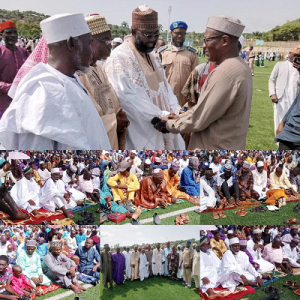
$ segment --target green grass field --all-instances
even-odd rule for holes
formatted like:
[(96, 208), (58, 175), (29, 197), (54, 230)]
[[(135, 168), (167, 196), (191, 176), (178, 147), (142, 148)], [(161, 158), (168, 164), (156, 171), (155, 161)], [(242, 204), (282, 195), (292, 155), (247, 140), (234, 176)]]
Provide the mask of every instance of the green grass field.
[[(189, 207), (195, 206), (195, 205), (189, 202), (185, 202), (185, 203), (169, 206), (166, 209), (160, 208), (140, 214), (139, 220), (145, 219), (153, 217), (154, 213), (157, 213), (158, 215), (167, 213), (182, 209)], [(193, 212), (191, 212), (191, 216), (189, 212), (188, 214), (190, 218), (190, 222), (189, 225), (198, 225), (200, 220), (199, 214), (197, 214)], [(174, 221), (176, 216), (168, 218), (162, 220), (162, 225), (175, 225)], [(127, 219), (117, 224), (118, 225), (122, 225), (128, 223), (130, 223), (130, 219), (126, 218)], [(103, 225), (117, 225), (113, 222), (108, 221), (110, 222), (104, 222)], [(147, 223), (147, 225), (155, 225), (152, 221), (151, 223)]]
[[(127, 280), (123, 285), (119, 285), (116, 287), (107, 291), (104, 288), (101, 281), (100, 292), (100, 300), (120, 300), (125, 298), (129, 299), (140, 300), (154, 300), (163, 299), (190, 300), (199, 299), (199, 291), (193, 291), (190, 289), (184, 287), (180, 282), (176, 281), (172, 281), (166, 278), (154, 277), (143, 280), (145, 281), (136, 281), (132, 282)], [(196, 284), (192, 283), (192, 288), (194, 288)]]
[(200, 218), (201, 224), (205, 224), (224, 225), (228, 224), (233, 225), (239, 225), (260, 224), (269, 225), (280, 224), (284, 224), (284, 221), (291, 218), (297, 218), (300, 222), (300, 213), (293, 212), (293, 208), (300, 202), (289, 202), (285, 207), (281, 207), (279, 211), (268, 211), (261, 213), (250, 212), (251, 208), (252, 207), (246, 208), (248, 213), (245, 217), (241, 217), (235, 213), (239, 209), (225, 210), (223, 211), (227, 217), (225, 218), (220, 218), (216, 220), (212, 218), (212, 213), (202, 213)]
[[(265, 61), (265, 68), (255, 67), (254, 72), (255, 76), (253, 78), (253, 92), (252, 105), (249, 128), (246, 145), (246, 149), (253, 150), (258, 150), (262, 149), (273, 150), (277, 149), (277, 145), (274, 141), (274, 132), (273, 105), (270, 99), (268, 89), (268, 83), (269, 77), (274, 66), (277, 61), (272, 62)], [(206, 62), (206, 59), (201, 57), (199, 62)], [(240, 150), (239, 148), (234, 150)]]
[[(300, 276), (298, 275), (290, 275), (286, 277), (279, 279), (276, 281), (270, 284), (265, 286), (266, 287), (269, 286), (274, 286), (278, 288), (279, 289), (283, 290), (283, 294), (282, 294), (280, 299), (285, 300), (298, 300), (299, 296), (295, 294), (294, 295), (294, 291), (284, 286), (285, 282), (289, 280), (300, 282)], [(246, 295), (242, 299), (248, 298), (250, 300), (255, 300), (262, 299), (268, 296), (262, 289), (265, 288), (263, 287), (258, 289), (257, 289), (255, 293)]]

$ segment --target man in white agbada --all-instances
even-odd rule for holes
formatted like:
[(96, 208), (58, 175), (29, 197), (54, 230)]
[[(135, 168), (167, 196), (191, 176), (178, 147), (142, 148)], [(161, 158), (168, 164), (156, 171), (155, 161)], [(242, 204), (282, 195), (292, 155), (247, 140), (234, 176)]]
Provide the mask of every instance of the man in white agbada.
[(75, 230), (71, 230), (71, 231), (70, 235), (69, 235), (65, 237), (66, 243), (66, 245), (68, 249), (70, 252), (71, 253), (75, 253), (76, 249), (78, 248), (76, 240), (76, 232)]
[(166, 246), (163, 251), (164, 261), (165, 259), (164, 270), (164, 276), (165, 276), (169, 275), (168, 268), (168, 260), (167, 258), (168, 254), (172, 252), (172, 250), (170, 246), (170, 242), (168, 242), (167, 241)]
[(159, 36), (158, 17), (157, 12), (151, 9), (146, 5), (141, 5), (132, 12), (132, 35), (125, 40), (124, 43), (115, 49), (107, 60), (105, 66), (105, 70), (109, 80), (117, 94), (120, 105), (125, 111), (130, 122), (127, 133), (126, 149), (145, 149), (149, 150), (162, 149), (185, 149), (184, 141), (180, 135), (168, 134), (164, 135), (156, 130), (151, 123), (153, 118), (167, 116), (171, 113), (178, 115), (181, 109), (177, 99), (168, 83), (162, 66), (156, 59), (152, 52)]
[(82, 14), (59, 14), (46, 19), (40, 23), (43, 35), (47, 42), (49, 53), (48, 63), (37, 63), (20, 81), (12, 102), (0, 121), (0, 141), (4, 148), (25, 150), (32, 149), (111, 149), (110, 143), (102, 121), (87, 91), (83, 86), (75, 72), (79, 70), (83, 72), (88, 72), (92, 57), (92, 51), (91, 47), (92, 37), (88, 26)]
[(287, 257), (291, 266), (296, 268), (300, 268), (300, 256), (297, 250), (297, 246), (299, 245), (299, 239), (297, 238), (293, 238), (291, 242), (289, 244), (285, 244), (283, 248), (284, 256), (286, 259)]
[(200, 276), (200, 288), (202, 292), (207, 294), (211, 299), (220, 298), (224, 295), (221, 293), (217, 293), (213, 290), (217, 285), (219, 267), (221, 262), (217, 256), (210, 248), (210, 246), (206, 236), (201, 236), (200, 241), (200, 271), (201, 269)]
[(46, 167), (46, 165), (44, 161), (40, 161), (39, 164), (39, 169), (37, 170), (38, 174), (43, 181), (45, 181), (49, 178), (51, 177), (51, 173), (49, 171)]
[(219, 276), (217, 285), (221, 284), (223, 288), (228, 288), (232, 293), (239, 284), (255, 286), (262, 286), (263, 282), (262, 279), (262, 275), (258, 272), (255, 269), (251, 264), (247, 255), (247, 254), (240, 250), (239, 238), (235, 237), (229, 240), (230, 249), (225, 252), (222, 258), (219, 270)]
[(274, 265), (271, 263), (262, 258), (262, 254), (264, 249), (264, 243), (262, 239), (261, 240), (261, 235), (262, 231), (259, 229), (254, 229), (252, 234), (252, 238), (251, 239), (247, 241), (247, 249), (253, 257), (253, 261), (258, 264), (259, 264), (259, 268), (257, 272), (264, 273), (268, 272), (274, 269)]
[[(208, 208), (214, 208), (216, 204), (216, 199), (214, 190), (207, 184), (205, 180), (201, 179), (200, 180), (200, 213)], [(207, 196), (205, 196), (204, 191), (209, 195)]]
[(252, 171), (254, 182), (254, 184), (253, 189), (257, 192), (259, 193), (259, 199), (266, 198), (267, 186), (267, 173), (264, 169), (264, 164), (262, 161), (258, 161), (257, 164), (257, 169), (256, 169)]
[(23, 178), (16, 182), (16, 183), (11, 190), (11, 196), (14, 200), (19, 208), (26, 210), (34, 215), (41, 215), (38, 211), (41, 207), (39, 198), (40, 188), (34, 179), (34, 172), (32, 168), (28, 166), (23, 171), (24, 174)]
[(71, 199), (69, 193), (65, 189), (65, 185), (60, 178), (60, 172), (59, 168), (53, 168), (51, 171), (51, 177), (46, 181), (41, 189), (40, 202), (41, 206), (45, 209), (49, 211), (55, 212), (56, 208), (62, 210), (64, 214), (67, 218), (72, 218), (73, 215), (66, 210), (71, 209), (76, 207), (76, 202)]
[(149, 265), (146, 254), (145, 253), (145, 249), (142, 249), (142, 254), (141, 252), (140, 257), (139, 272), (140, 280), (143, 281), (144, 279), (149, 277)]
[(183, 277), (183, 269), (181, 265), (182, 263), (182, 246), (180, 245), (177, 246), (178, 251), (177, 252), (179, 256), (179, 260), (178, 267), (177, 277), (178, 279), (182, 279)]
[[(280, 123), (295, 99), (299, 91), (300, 82), (300, 78), (299, 73), (296, 68), (293, 67), (293, 60), (295, 55), (293, 49), (289, 52), (287, 61), (281, 62), (277, 62), (274, 67), (270, 76), (269, 81), (269, 96), (270, 96), (274, 106), (274, 127), (275, 133)], [(298, 52), (295, 53), (298, 54)]]
[(79, 200), (83, 200), (85, 198), (85, 194), (81, 192), (74, 188), (76, 185), (77, 187), (77, 180), (75, 174), (77, 171), (77, 167), (73, 165), (72, 164), (69, 168), (64, 171), (63, 170), (63, 175), (62, 180), (66, 186), (67, 191), (71, 193), (71, 199), (78, 203)]
[(164, 257), (163, 252), (160, 248), (160, 243), (158, 243), (157, 246), (157, 248), (153, 250), (152, 263), (152, 267), (153, 275), (157, 276), (159, 273), (160, 277), (161, 277), (164, 272), (163, 267), (165, 261)]
[(126, 265), (124, 277), (126, 279), (124, 280), (131, 279), (131, 268), (130, 263), (131, 259), (131, 255), (132, 251), (131, 253), (130, 248), (131, 247), (127, 246), (125, 251), (122, 252), (125, 257), (125, 263)]

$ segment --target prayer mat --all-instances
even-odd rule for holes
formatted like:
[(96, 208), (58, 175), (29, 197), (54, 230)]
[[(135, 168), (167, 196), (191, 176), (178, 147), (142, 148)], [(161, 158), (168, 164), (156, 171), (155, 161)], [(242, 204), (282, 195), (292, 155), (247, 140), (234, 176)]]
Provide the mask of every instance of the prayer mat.
[[(263, 287), (274, 282), (278, 280), (280, 278), (274, 277), (273, 278), (269, 280), (265, 279), (261, 279), (263, 280), (263, 284), (262, 287)], [(259, 287), (252, 287), (255, 289), (261, 288)]]
[[(57, 290), (62, 287), (60, 285), (52, 284), (49, 286), (41, 286), (40, 288), (43, 296), (44, 295)], [(33, 294), (31, 299), (34, 300), (36, 298), (36, 294)]]
[(295, 294), (300, 296), (300, 289), (297, 290), (293, 292), (295, 293)]
[(73, 220), (69, 218), (64, 218), (66, 219), (58, 220), (51, 220), (51, 224), (54, 225), (76, 225), (76, 224)]
[[(57, 212), (50, 212), (44, 209), (39, 209), (38, 211), (43, 214), (38, 216), (34, 216), (30, 213), (30, 218), (25, 220), (11, 220), (9, 216), (1, 211), (0, 212), (0, 218), (1, 222), (5, 225), (24, 225), (37, 224), (41, 223), (45, 221), (49, 221), (57, 219), (61, 219), (65, 218), (64, 214)], [(27, 211), (23, 210), (19, 211), (27, 213)]]
[[(249, 286), (238, 286), (235, 291), (231, 293), (228, 289), (225, 289), (220, 286), (216, 287), (218, 288), (214, 288), (215, 293), (216, 292), (220, 292), (224, 293), (224, 296), (222, 298), (218, 298), (216, 299), (229, 300), (236, 299), (240, 299), (246, 295), (257, 292), (256, 291), (256, 290)], [(202, 292), (200, 288), (200, 294), (204, 300), (208, 300), (210, 299), (207, 294)]]
[[(254, 199), (248, 199), (245, 201), (240, 201), (241, 205), (241, 207), (251, 207), (260, 206), (262, 203)], [(238, 206), (234, 205), (230, 206), (228, 206), (222, 209), (217, 209), (205, 210), (200, 213), (203, 213), (218, 211), (221, 211), (235, 209), (239, 208)]]
[(273, 270), (271, 271), (270, 271), (266, 273), (262, 274), (265, 275), (269, 275), (273, 278), (274, 277), (278, 278), (282, 278), (290, 275), (291, 274), (287, 274), (283, 272), (277, 270)]
[(293, 275), (300, 275), (300, 268), (293, 268)]
[(86, 206), (75, 206), (77, 207), (71, 210), (68, 211), (72, 213), (73, 213), (73, 214), (86, 209), (92, 206), (88, 204), (84, 205)]
[[(167, 207), (179, 204), (185, 203), (187, 200), (182, 199), (178, 199), (177, 203), (172, 204), (168, 203), (167, 206)], [(158, 206), (152, 209), (150, 209), (142, 208), (142, 213), (149, 212), (147, 211), (152, 211), (156, 209), (163, 208), (160, 206)], [(131, 204), (131, 209), (135, 211), (137, 207), (135, 205)]]

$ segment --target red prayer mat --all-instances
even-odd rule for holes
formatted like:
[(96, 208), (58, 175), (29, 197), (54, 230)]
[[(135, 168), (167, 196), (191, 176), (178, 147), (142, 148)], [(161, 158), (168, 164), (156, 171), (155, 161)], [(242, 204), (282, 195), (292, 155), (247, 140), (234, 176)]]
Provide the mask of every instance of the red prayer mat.
[[(216, 299), (229, 300), (236, 299), (240, 299), (246, 295), (248, 294), (255, 293), (256, 291), (256, 290), (249, 286), (241, 286), (237, 287), (235, 291), (231, 293), (228, 289), (225, 289), (220, 286), (219, 286), (213, 290), (216, 292), (220, 292), (224, 293), (224, 296), (220, 298), (216, 298)], [(207, 294), (202, 293), (201, 288), (200, 290), (200, 294), (204, 300), (210, 300), (210, 299), (207, 295)]]
[[(62, 287), (60, 285), (52, 284), (49, 286), (41, 286), (40, 288), (42, 291), (42, 295), (44, 295), (57, 290), (58, 289)], [(36, 293), (35, 295), (34, 293), (31, 298), (33, 300), (37, 297)]]
[[(1, 211), (0, 212), (0, 219), (3, 223), (5, 225), (23, 225), (36, 224), (41, 223), (45, 221), (49, 221), (57, 219), (61, 219), (65, 218), (64, 214), (56, 212), (50, 212), (44, 209), (39, 209), (38, 211), (43, 214), (39, 216), (34, 216), (30, 213), (30, 218), (25, 220), (11, 220), (9, 216)], [(20, 211), (27, 213), (27, 211), (21, 210)]]

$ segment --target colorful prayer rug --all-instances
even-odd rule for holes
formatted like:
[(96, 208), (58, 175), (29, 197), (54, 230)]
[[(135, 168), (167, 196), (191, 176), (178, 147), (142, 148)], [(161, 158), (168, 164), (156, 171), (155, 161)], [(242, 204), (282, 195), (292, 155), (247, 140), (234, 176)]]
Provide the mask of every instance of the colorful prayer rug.
[[(241, 286), (237, 287), (235, 291), (231, 293), (228, 289), (225, 289), (220, 286), (214, 289), (215, 292), (220, 292), (224, 293), (224, 296), (221, 298), (217, 298), (220, 299), (225, 300), (240, 299), (246, 295), (249, 294), (257, 292), (252, 287), (248, 286)], [(200, 288), (200, 294), (204, 300), (208, 300), (210, 299), (207, 294), (203, 293), (202, 292)]]
[[(45, 295), (51, 292), (58, 290), (58, 289), (62, 287), (60, 285), (52, 284), (49, 286), (41, 286), (41, 289), (42, 295)], [(33, 294), (31, 299), (34, 300), (36, 298), (36, 294)]]
[(273, 278), (274, 277), (278, 278), (282, 278), (287, 276), (290, 275), (283, 272), (277, 270), (274, 270), (267, 272), (262, 275), (269, 275)]
[[(5, 225), (22, 225), (37, 224), (41, 223), (45, 221), (49, 221), (57, 219), (61, 219), (65, 218), (64, 214), (57, 212), (50, 212), (44, 209), (39, 209), (38, 211), (43, 214), (38, 216), (34, 216), (30, 213), (30, 218), (25, 220), (11, 220), (9, 216), (1, 211), (0, 212), (0, 218), (1, 222)], [(21, 210), (20, 211), (28, 213), (26, 212), (28, 211)]]
[(86, 209), (92, 206), (88, 204), (84, 205), (86, 206), (78, 206), (72, 210), (68, 210), (72, 213), (73, 213), (73, 214)]

